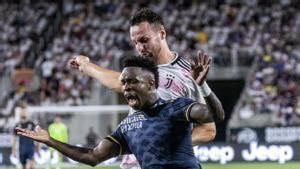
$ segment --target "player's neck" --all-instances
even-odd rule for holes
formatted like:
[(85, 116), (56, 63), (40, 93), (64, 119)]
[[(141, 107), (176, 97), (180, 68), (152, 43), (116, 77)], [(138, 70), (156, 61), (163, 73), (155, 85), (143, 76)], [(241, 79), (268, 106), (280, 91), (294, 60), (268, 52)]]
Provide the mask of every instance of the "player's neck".
[(148, 100), (147, 98), (147, 102), (143, 105), (143, 108), (152, 107), (156, 102), (159, 98), (157, 94), (155, 93), (157, 92), (152, 92), (154, 93), (150, 94)]
[(162, 50), (159, 56), (159, 60), (158, 64), (167, 64), (172, 62), (172, 61), (176, 56), (176, 54), (169, 50), (169, 48), (164, 49), (166, 50)]

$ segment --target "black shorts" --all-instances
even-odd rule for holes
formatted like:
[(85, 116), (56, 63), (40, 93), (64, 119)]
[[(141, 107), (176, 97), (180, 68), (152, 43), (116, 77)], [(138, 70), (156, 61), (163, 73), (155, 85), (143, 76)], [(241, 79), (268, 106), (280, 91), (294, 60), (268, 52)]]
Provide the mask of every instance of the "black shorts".
[(34, 151), (20, 151), (20, 156), (19, 154), (20, 158), (20, 161), (22, 165), (26, 165), (27, 160), (32, 160), (34, 155)]

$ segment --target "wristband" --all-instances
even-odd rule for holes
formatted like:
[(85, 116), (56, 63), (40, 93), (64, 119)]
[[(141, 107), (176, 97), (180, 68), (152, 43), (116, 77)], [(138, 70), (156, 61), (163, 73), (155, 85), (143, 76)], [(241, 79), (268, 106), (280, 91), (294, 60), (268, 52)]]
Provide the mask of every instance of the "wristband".
[(200, 92), (204, 98), (205, 97), (206, 97), (210, 95), (212, 91), (211, 90), (207, 83), (205, 81), (200, 87)]

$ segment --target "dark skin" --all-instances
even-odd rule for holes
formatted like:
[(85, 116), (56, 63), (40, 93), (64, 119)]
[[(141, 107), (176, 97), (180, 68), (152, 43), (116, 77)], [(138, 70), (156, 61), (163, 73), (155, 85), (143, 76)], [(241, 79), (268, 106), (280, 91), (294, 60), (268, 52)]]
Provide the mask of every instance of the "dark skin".
[[(35, 131), (25, 130), (27, 129), (16, 128), (17, 134), (36, 140), (56, 149), (63, 154), (68, 157), (76, 161), (93, 166), (94, 166), (106, 160), (115, 156), (119, 155), (120, 151), (120, 146), (110, 140), (104, 139), (100, 142), (98, 146), (93, 149), (86, 148), (73, 146), (65, 143), (60, 142), (50, 137), (47, 131), (43, 129), (38, 126)], [(138, 110), (145, 106), (153, 104), (158, 98), (156, 93), (155, 80), (154, 76), (150, 71), (146, 71), (139, 67), (128, 67), (123, 70), (121, 74), (120, 79), (122, 86), (122, 90), (125, 97), (131, 107)], [(190, 118), (200, 123), (204, 123), (213, 119), (206, 105), (198, 103), (193, 105), (190, 109)]]

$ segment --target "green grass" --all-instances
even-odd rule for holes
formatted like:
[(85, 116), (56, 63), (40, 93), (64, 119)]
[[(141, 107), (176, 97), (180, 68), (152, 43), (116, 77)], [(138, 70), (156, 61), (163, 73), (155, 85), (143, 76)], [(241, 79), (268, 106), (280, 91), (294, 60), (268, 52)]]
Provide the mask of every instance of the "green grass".
[[(277, 163), (255, 163), (251, 162), (253, 163), (230, 163), (225, 165), (209, 163), (203, 163), (202, 166), (203, 169), (300, 169), (300, 162), (290, 162), (286, 164), (282, 165)], [(68, 166), (60, 168), (62, 169), (121, 169), (117, 166), (107, 167), (90, 167), (82, 165), (77, 165), (79, 166)], [(0, 167), (0, 169), (15, 169), (12, 167)], [(39, 169), (45, 169), (43, 168), (36, 168)]]
[[(120, 169), (120, 167), (116, 165), (117, 166), (102, 166), (92, 167), (85, 165), (77, 165), (63, 164), (60, 169)], [(0, 165), (0, 169), (16, 169), (16, 168), (11, 166), (7, 167), (6, 167)], [(37, 169), (45, 169), (45, 167), (38, 166), (38, 167), (35, 168)], [(53, 167), (50, 169), (54, 169)]]
[(209, 163), (203, 163), (202, 166), (203, 169), (300, 169), (300, 162), (290, 162), (286, 164), (270, 163), (256, 163), (252, 162), (250, 163), (231, 163), (224, 165)]

